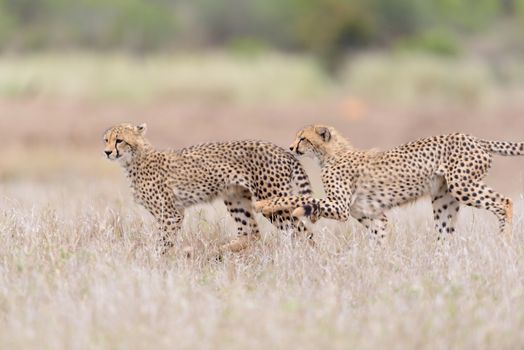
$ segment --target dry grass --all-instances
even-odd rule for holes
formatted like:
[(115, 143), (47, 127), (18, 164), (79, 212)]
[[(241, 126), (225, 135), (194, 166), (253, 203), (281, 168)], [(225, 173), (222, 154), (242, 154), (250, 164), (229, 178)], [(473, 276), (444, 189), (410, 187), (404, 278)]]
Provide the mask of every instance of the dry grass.
[(314, 250), (302, 242), (292, 242), (288, 236), (277, 232), (263, 219), (259, 218), (265, 235), (262, 242), (244, 254), (226, 256), (223, 262), (212, 261), (207, 253), (234, 231), (223, 207), (219, 204), (193, 209), (186, 219), (179, 243), (199, 246), (199, 255), (193, 259), (176, 256), (161, 259), (156, 255), (154, 227), (147, 213), (133, 204), (123, 182), (71, 179), (64, 181), (5, 181), (0, 190), (0, 349), (85, 349), (89, 348), (136, 349), (217, 349), (318, 348), (471, 349), (515, 349), (524, 347), (524, 274), (523, 201), (517, 197), (514, 239), (511, 243), (496, 235), (496, 222), (488, 213), (466, 209), (460, 217), (459, 233), (447, 246), (438, 248), (431, 233), (430, 207), (426, 202), (393, 211), (390, 215), (394, 232), (389, 243), (381, 248), (372, 247), (354, 221), (344, 224), (322, 221), (315, 226), (317, 246)]

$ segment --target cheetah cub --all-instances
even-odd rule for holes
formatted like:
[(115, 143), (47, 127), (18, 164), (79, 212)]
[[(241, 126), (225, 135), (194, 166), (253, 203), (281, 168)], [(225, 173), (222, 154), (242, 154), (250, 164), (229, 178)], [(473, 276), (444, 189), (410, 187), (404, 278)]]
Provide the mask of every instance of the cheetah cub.
[(321, 177), (328, 198), (318, 199), (307, 196), (292, 196), (256, 202), (256, 209), (267, 215), (278, 210), (294, 209), (292, 215), (296, 217), (309, 216), (313, 222), (320, 217), (346, 221), (351, 214), (370, 231), (372, 237), (385, 238), (387, 221), (384, 211), (429, 194), (431, 198), (436, 229), (441, 239), (445, 233), (452, 234), (455, 230), (455, 223), (461, 204), (489, 210), (498, 217), (500, 232), (511, 234), (512, 210), (512, 201), (486, 186), (483, 181), (491, 165), (493, 154), (508, 156), (524, 155), (524, 143), (486, 141), (467, 135), (458, 133), (421, 139), (386, 151), (361, 151), (356, 149), (332, 127), (314, 124), (299, 131), (290, 149), (298, 155), (307, 155), (317, 159), (321, 167)]
[[(156, 151), (145, 137), (146, 125), (122, 124), (109, 129), (104, 133), (105, 153), (108, 159), (118, 162), (123, 167), (128, 178), (136, 201), (147, 209), (157, 221), (161, 234), (162, 251), (165, 252), (174, 245), (174, 238), (182, 223), (185, 208), (198, 203), (208, 202), (219, 197), (223, 198), (228, 211), (235, 221), (238, 235), (236, 239), (221, 247), (221, 251), (241, 251), (252, 241), (260, 237), (252, 206), (253, 200), (296, 195), (309, 196), (311, 191), (308, 177), (300, 164), (292, 154), (273, 144), (261, 141), (239, 141), (208, 143), (172, 151)], [(312, 237), (302, 222), (291, 216), (290, 211), (283, 211), (275, 215), (265, 215), (280, 230), (291, 229), (304, 233), (308, 238)]]

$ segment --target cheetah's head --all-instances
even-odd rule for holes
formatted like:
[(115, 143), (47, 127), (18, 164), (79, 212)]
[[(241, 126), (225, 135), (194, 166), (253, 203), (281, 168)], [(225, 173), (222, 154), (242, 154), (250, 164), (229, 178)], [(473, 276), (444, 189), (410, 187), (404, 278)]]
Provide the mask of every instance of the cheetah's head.
[(296, 135), (295, 141), (291, 144), (290, 149), (293, 152), (298, 155), (303, 155), (313, 157), (323, 155), (348, 144), (346, 140), (339, 135), (333, 127), (322, 125), (310, 125), (300, 130)]
[(135, 150), (148, 144), (144, 137), (147, 129), (146, 123), (137, 126), (125, 123), (127, 124), (121, 124), (110, 128), (104, 133), (103, 140), (105, 144), (104, 152), (108, 159), (113, 160), (117, 160), (126, 162), (130, 160)]

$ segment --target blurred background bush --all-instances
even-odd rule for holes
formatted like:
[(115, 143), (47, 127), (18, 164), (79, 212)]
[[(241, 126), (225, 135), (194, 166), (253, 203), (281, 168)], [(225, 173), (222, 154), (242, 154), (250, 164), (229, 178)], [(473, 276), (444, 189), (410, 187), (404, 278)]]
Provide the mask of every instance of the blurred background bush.
[(524, 31), (524, 0), (290, 0), (76, 0), (0, 0), (0, 48), (5, 52), (23, 52), (47, 49), (70, 49), (123, 50), (137, 54), (184, 49), (206, 49), (210, 47), (228, 47), (248, 52), (269, 48), (292, 52), (312, 52), (328, 62), (336, 62), (350, 50), (365, 48), (407, 48), (445, 55), (457, 55), (463, 48), (459, 43), (460, 39), (484, 33), (498, 24), (512, 22), (516, 26), (515, 31)]
[(0, 6), (2, 18), (0, 31), (2, 50), (26, 51), (47, 48), (69, 48), (120, 49), (140, 53), (177, 48), (219, 46), (230, 45), (246, 40), (252, 43), (284, 50), (303, 51), (315, 51), (324, 56), (327, 52), (341, 54), (346, 50), (367, 46), (394, 46), (401, 42), (409, 42), (415, 47), (445, 54), (456, 53), (455, 42), (457, 36), (478, 33), (503, 20), (511, 20), (524, 25), (524, 2), (520, 0), (378, 0), (200, 0), (189, 1), (177, 0), (80, 0), (76, 1), (58, 0), (0, 0)]

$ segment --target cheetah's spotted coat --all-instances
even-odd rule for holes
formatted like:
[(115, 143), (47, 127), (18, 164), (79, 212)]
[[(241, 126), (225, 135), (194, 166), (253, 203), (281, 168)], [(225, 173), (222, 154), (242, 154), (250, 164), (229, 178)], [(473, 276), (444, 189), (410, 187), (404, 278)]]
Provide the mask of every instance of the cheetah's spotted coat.
[[(184, 214), (184, 209), (194, 204), (210, 201), (221, 196), (229, 212), (236, 222), (239, 236), (234, 241), (222, 247), (222, 250), (238, 251), (246, 247), (250, 240), (258, 238), (259, 232), (252, 208), (252, 201), (276, 197), (296, 195), (309, 195), (311, 191), (308, 177), (300, 164), (292, 154), (271, 143), (259, 141), (240, 141), (209, 143), (173, 151), (159, 151), (154, 149), (144, 136), (146, 129), (145, 125), (135, 126), (128, 124), (122, 124), (109, 129), (104, 133), (105, 153), (109, 159), (116, 160), (123, 166), (130, 181), (135, 200), (146, 208), (155, 218), (160, 228), (165, 249), (172, 247), (175, 234), (180, 229)], [(275, 215), (266, 215), (280, 230), (292, 228), (311, 237), (303, 223), (291, 216), (289, 211), (284, 211)]]
[(500, 232), (511, 233), (512, 201), (482, 183), (491, 165), (493, 154), (508, 156), (524, 155), (524, 143), (502, 142), (481, 140), (472, 136), (458, 133), (425, 138), (385, 151), (358, 151), (332, 127), (320, 125), (313, 125), (305, 128), (298, 132), (296, 139), (290, 147), (296, 154), (312, 156), (318, 160), (321, 167), (323, 184), (327, 195), (325, 199), (316, 199), (309, 196), (293, 196), (260, 201), (256, 203), (256, 208), (267, 215), (277, 210), (294, 209), (293, 216), (309, 216), (314, 222), (318, 217), (322, 217), (345, 221), (352, 216), (371, 230), (373, 236), (386, 237), (387, 219), (384, 212), (389, 209), (417, 199), (426, 194), (431, 196), (436, 229), (441, 239), (443, 233), (454, 233), (455, 223), (461, 204), (489, 210), (498, 217)]

